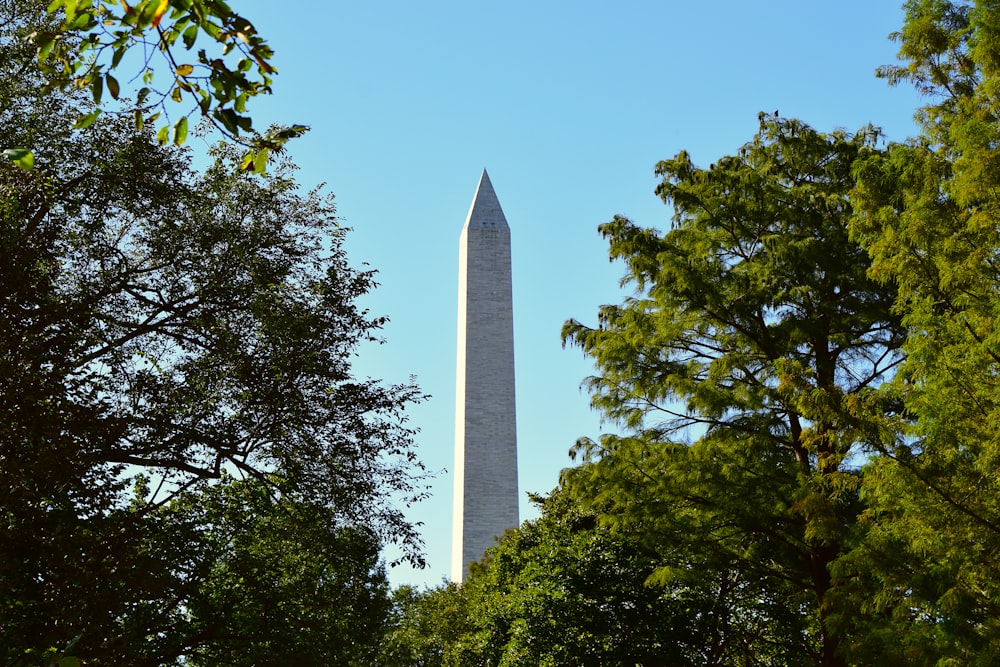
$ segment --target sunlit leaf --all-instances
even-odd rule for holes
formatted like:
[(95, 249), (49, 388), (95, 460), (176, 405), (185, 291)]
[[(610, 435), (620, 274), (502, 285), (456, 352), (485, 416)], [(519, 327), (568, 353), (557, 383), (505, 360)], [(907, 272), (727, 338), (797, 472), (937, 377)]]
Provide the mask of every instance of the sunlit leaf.
[(255, 154), (252, 150), (244, 154), (240, 166), (240, 171), (251, 171), (254, 164)]
[(85, 129), (92, 125), (100, 114), (102, 109), (98, 108), (83, 116), (74, 123), (74, 129)]
[[(88, 12), (80, 14), (70, 25), (71, 30), (81, 30), (89, 28), (94, 21), (93, 16)], [(80, 45), (85, 46), (89, 43), (85, 41)]]
[(151, 27), (156, 28), (169, 7), (169, 0), (160, 0), (159, 4), (156, 9), (152, 19)]
[(30, 150), (22, 148), (11, 148), (3, 151), (5, 157), (24, 171), (30, 171), (34, 165), (34, 158), (33, 154)]
[(262, 149), (257, 152), (257, 154), (254, 160), (254, 172), (260, 174), (265, 173), (268, 161), (269, 151), (266, 149)]
[[(70, 23), (75, 20), (78, 4), (78, 0), (65, 0), (60, 3), (64, 11), (66, 23)], [(56, 3), (52, 4), (56, 6)]]
[(173, 139), (173, 143), (176, 145), (182, 145), (186, 139), (188, 128), (188, 120), (187, 116), (183, 116), (174, 124)]

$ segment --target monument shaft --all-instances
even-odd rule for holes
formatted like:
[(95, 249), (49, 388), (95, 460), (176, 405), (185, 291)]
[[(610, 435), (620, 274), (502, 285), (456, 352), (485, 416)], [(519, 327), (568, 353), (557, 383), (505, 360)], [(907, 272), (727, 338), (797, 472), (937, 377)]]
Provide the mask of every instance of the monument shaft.
[(470, 563), (481, 558), (488, 547), (508, 529), (518, 526), (518, 500), (510, 236), (509, 228), (485, 169), (460, 237), (455, 468), (452, 579), (461, 582)]

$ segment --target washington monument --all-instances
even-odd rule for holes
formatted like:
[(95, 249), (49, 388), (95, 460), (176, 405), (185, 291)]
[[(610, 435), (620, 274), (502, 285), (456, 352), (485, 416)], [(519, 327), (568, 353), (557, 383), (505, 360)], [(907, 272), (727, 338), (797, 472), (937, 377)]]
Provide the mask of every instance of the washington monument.
[(471, 562), (479, 560), (497, 536), (518, 525), (518, 502), (510, 230), (488, 175), (484, 169), (460, 236), (455, 459), (455, 483), (453, 525), (452, 580), (461, 583)]

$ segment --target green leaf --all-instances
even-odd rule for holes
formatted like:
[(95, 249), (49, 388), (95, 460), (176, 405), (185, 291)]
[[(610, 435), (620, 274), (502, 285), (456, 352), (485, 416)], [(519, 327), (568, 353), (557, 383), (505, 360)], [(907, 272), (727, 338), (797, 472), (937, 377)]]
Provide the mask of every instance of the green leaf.
[(33, 154), (30, 150), (22, 148), (13, 148), (3, 150), (4, 156), (24, 171), (30, 171), (34, 165), (34, 158)]
[[(70, 29), (76, 31), (82, 31), (90, 28), (92, 23), (95, 23), (93, 16), (89, 12), (86, 12), (79, 14), (70, 26)], [(86, 45), (86, 42), (82, 43)]]
[(186, 76), (190, 75), (193, 71), (193, 66), (189, 64), (183, 64), (177, 66), (176, 71), (177, 76)]
[(266, 149), (262, 149), (257, 152), (253, 162), (254, 173), (261, 174), (265, 173), (269, 155), (269, 151)]
[(201, 24), (202, 30), (206, 33), (213, 39), (220, 42), (222, 41), (222, 28), (208, 19)]
[(81, 117), (74, 123), (73, 128), (76, 129), (86, 129), (94, 123), (102, 110), (98, 108), (93, 110), (89, 113)]
[(127, 44), (122, 44), (122, 45), (114, 49), (111, 64), (111, 69), (117, 68), (127, 49)]
[(100, 104), (103, 94), (103, 80), (100, 76), (96, 76), (93, 80), (91, 87), (93, 97), (95, 104)]
[(44, 62), (48, 57), (51, 52), (56, 41), (55, 36), (51, 33), (42, 33), (36, 32), (31, 36), (31, 40), (37, 49), (37, 57), (40, 62)]
[(71, 24), (75, 19), (77, 11), (78, 0), (64, 0), (61, 4), (64, 10), (66, 23)]
[(169, 126), (165, 126), (161, 127), (157, 133), (157, 140), (161, 145), (165, 145), (168, 141), (169, 135)]
[(113, 99), (117, 100), (119, 97), (119, 93), (120, 89), (119, 82), (110, 74), (106, 74), (105, 79), (108, 90), (111, 95)]
[(230, 109), (220, 108), (222, 109), (217, 109), (214, 115), (231, 134), (238, 134), (238, 128), (236, 124), (236, 115), (234, 111)]
[(244, 154), (241, 161), (240, 170), (243, 171), (251, 171), (254, 165), (255, 153), (254, 151), (249, 151)]
[(182, 145), (186, 139), (188, 128), (188, 120), (187, 116), (183, 116), (174, 124), (173, 141), (174, 145)]
[(212, 99), (208, 92), (204, 90), (198, 90), (201, 97), (199, 101), (199, 106), (203, 115), (208, 114), (211, 106)]
[(198, 25), (194, 24), (188, 27), (184, 32), (182, 38), (186, 49), (191, 49), (195, 43), (199, 30)]
[(141, 130), (144, 126), (144, 121), (142, 111), (136, 108), (133, 112), (134, 123), (137, 130)]

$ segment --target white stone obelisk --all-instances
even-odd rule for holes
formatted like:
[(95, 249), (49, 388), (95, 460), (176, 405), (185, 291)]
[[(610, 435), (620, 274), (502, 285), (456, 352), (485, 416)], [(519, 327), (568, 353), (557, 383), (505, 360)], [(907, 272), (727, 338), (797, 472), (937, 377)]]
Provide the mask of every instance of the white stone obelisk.
[(488, 547), (508, 529), (518, 526), (518, 498), (510, 231), (488, 175), (484, 169), (460, 238), (455, 465), (452, 579), (460, 583), (468, 571), (469, 564), (481, 558)]

